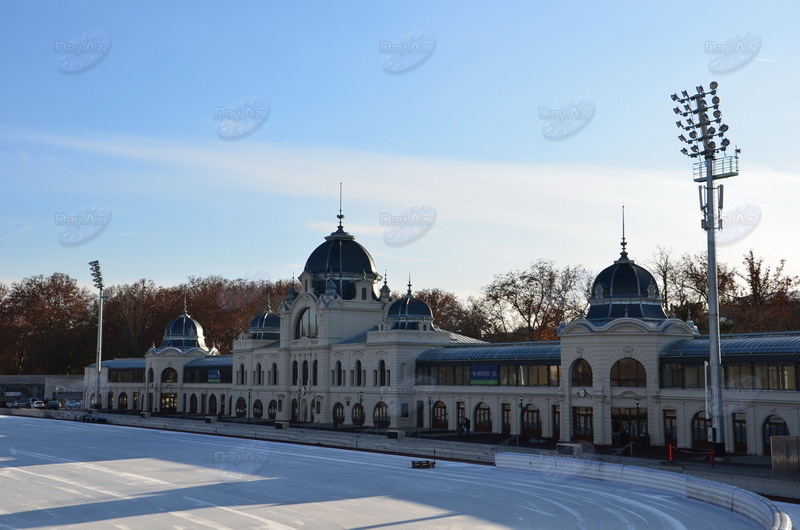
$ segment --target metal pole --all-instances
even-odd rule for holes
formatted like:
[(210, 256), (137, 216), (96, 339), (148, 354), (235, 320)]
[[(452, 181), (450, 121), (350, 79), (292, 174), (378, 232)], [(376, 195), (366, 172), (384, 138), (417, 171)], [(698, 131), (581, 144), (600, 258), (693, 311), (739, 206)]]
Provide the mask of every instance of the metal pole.
[[(719, 321), (718, 282), (715, 242), (715, 234), (717, 229), (713, 175), (713, 153), (706, 157), (706, 219), (708, 266), (709, 325), (710, 374), (712, 398), (711, 403), (711, 414), (713, 433), (713, 441), (719, 449), (720, 453), (724, 453), (724, 439), (722, 409), (723, 409), (721, 386), (722, 382), (722, 370), (720, 340)], [(706, 127), (702, 126), (702, 135), (706, 137)]]
[(100, 386), (102, 366), (101, 367), (102, 357), (102, 335), (103, 313), (103, 288), (99, 287), (99, 305), (98, 328), (97, 342), (96, 371), (95, 404), (98, 409), (100, 408), (101, 398)]

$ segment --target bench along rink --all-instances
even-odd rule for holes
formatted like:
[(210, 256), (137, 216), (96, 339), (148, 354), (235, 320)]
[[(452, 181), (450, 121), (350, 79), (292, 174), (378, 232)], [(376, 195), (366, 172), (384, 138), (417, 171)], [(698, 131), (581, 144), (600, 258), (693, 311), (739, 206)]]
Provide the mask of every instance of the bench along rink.
[(60, 527), (103, 528), (356, 528), (387, 526), (426, 528), (474, 527), (489, 528), (671, 528), (759, 528), (753, 521), (706, 503), (642, 487), (509, 469), (438, 460), (434, 468), (414, 469), (410, 463), (421, 458), (115, 426), (7, 416), (0, 416), (0, 528)]

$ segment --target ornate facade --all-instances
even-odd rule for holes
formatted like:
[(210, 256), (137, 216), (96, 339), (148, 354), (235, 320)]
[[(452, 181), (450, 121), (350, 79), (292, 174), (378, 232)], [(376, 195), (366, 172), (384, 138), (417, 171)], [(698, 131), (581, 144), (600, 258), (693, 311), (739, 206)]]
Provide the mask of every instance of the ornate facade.
[[(621, 256), (594, 279), (588, 314), (559, 326), (559, 341), (493, 345), (438, 328), (429, 306), (413, 296), (410, 281), (407, 294), (395, 301), (369, 253), (343, 226), (339, 225), (310, 255), (297, 283), (282, 301), (277, 314), (268, 310), (253, 318), (249, 328), (235, 343), (231, 356), (206, 347), (200, 324), (185, 312), (167, 326), (161, 347), (149, 349), (143, 359), (119, 359), (102, 363), (101, 402), (115, 409), (230, 416), (338, 426), (362, 426), (403, 430), (431, 429), (455, 431), (468, 419), (474, 431), (567, 441), (586, 441), (599, 445), (619, 445), (628, 440), (643, 444), (706, 448), (708, 421), (705, 416), (704, 361), (708, 359), (708, 338), (700, 335), (693, 323), (666, 316), (656, 282), (650, 273), (628, 258), (623, 239)], [(769, 435), (800, 433), (797, 369), (800, 333), (783, 333), (722, 337), (722, 345), (726, 384), (724, 425), (727, 450), (755, 454), (769, 453)], [(85, 369), (86, 403), (94, 403), (95, 368)]]

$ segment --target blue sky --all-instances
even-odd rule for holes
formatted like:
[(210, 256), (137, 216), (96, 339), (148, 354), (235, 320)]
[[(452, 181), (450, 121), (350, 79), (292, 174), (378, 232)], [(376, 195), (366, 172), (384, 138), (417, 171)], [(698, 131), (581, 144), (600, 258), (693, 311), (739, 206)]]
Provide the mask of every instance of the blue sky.
[(495, 276), (542, 258), (599, 272), (619, 255), (621, 205), (625, 205), (629, 256), (644, 265), (658, 246), (692, 254), (706, 250), (691, 160), (680, 154), (670, 93), (717, 81), (729, 139), (743, 148), (740, 176), (725, 181), (725, 211), (733, 216), (718, 257), (736, 266), (751, 247), (770, 266), (786, 258), (788, 272), (800, 275), (800, 251), (795, 234), (800, 173), (795, 155), (799, 47), (796, 35), (798, 3), (705, 2), (701, 18), (687, 6), (635, 2), (344, 2), (3, 2), (0, 6), (0, 98), (0, 205), (0, 281), (10, 283), (35, 274), (67, 273), (90, 286), (89, 260), (100, 260), (107, 285), (146, 279), (172, 286), (193, 275), (276, 280), (299, 274), (310, 252), (336, 227), (341, 181), (345, 227), (370, 251), (393, 289), (402, 290), (410, 273), (415, 288), (442, 288), (464, 296), (477, 292)]

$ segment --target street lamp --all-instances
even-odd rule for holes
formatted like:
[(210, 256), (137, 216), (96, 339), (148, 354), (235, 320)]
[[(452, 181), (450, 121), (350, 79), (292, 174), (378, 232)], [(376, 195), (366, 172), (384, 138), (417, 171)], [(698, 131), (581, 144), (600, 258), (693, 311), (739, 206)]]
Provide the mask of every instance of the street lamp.
[(525, 409), (527, 408), (523, 403), (524, 397), (520, 395), (519, 400), (520, 416), (520, 420), (519, 437), (521, 438), (523, 434), (524, 422), (524, 417)]
[(99, 409), (101, 404), (100, 397), (100, 388), (102, 353), (102, 332), (103, 310), (103, 293), (104, 287), (102, 275), (100, 268), (99, 261), (95, 260), (89, 263), (94, 284), (99, 290), (99, 307), (98, 324), (97, 347), (96, 370), (95, 403), (95, 408)]
[[(722, 228), (722, 221), (715, 204), (715, 192), (714, 181), (738, 175), (738, 147), (734, 156), (723, 156), (731, 141), (723, 137), (729, 128), (722, 120), (719, 108), (720, 98), (716, 95), (718, 83), (713, 81), (708, 92), (701, 86), (696, 87), (697, 92), (693, 96), (684, 90), (681, 96), (674, 94), (670, 98), (679, 105), (672, 110), (687, 121), (677, 120), (676, 126), (689, 134), (687, 139), (682, 133), (678, 138), (689, 146), (680, 151), (691, 158), (703, 158), (694, 165), (694, 181), (699, 183), (700, 205), (704, 214), (700, 226), (707, 232), (709, 329), (709, 360), (712, 397), (711, 410), (712, 428), (711, 437), (717, 454), (724, 454), (725, 447), (723, 421), (722, 371), (719, 322), (719, 303), (715, 235), (716, 231)], [(723, 188), (721, 184), (718, 189), (719, 199), (718, 209), (722, 210)], [(711, 106), (706, 100), (706, 96), (711, 96)]]
[(432, 394), (428, 393), (429, 415), (429, 437), (432, 437), (432, 427), (433, 419), (432, 398)]
[(640, 430), (640, 414), (639, 403), (640, 403), (639, 399), (635, 399), (636, 411), (636, 428), (635, 435), (639, 440)]

